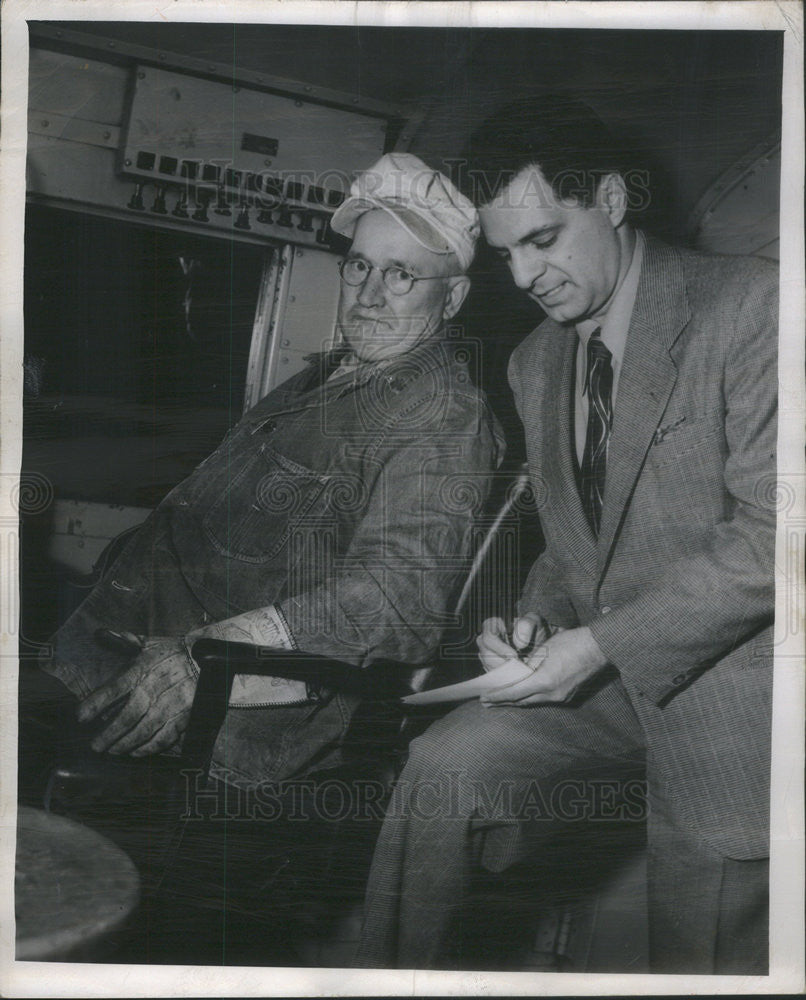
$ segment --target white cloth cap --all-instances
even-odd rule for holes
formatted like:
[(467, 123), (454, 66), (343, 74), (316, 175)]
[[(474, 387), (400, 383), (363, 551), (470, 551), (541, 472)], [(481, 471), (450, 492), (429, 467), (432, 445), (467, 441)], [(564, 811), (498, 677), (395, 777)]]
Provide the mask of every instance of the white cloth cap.
[(358, 219), (369, 210), (380, 208), (392, 215), (401, 226), (424, 247), (438, 254), (455, 253), (464, 271), (472, 261), (480, 229), (478, 215), (472, 203), (460, 193), (445, 175), (430, 168), (416, 156), (406, 153), (386, 153), (372, 168), (358, 174), (351, 186), (349, 196), (331, 218), (331, 229), (351, 239)]

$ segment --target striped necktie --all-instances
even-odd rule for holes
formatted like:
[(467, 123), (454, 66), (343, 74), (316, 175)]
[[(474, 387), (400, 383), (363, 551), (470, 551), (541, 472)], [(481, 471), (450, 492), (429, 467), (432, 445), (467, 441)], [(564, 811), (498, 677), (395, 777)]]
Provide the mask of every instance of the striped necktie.
[(587, 365), (588, 421), (580, 477), (580, 490), (585, 512), (594, 534), (598, 537), (605, 489), (607, 446), (612, 426), (612, 395), (613, 375), (611, 353), (601, 340), (601, 331), (598, 327), (587, 341)]

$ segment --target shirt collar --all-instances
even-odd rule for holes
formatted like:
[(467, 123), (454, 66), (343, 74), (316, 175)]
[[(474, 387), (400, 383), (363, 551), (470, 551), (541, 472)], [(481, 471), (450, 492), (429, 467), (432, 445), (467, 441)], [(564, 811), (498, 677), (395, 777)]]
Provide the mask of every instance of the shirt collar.
[(629, 328), (636, 297), (644, 251), (645, 239), (640, 231), (636, 229), (636, 240), (630, 265), (605, 314), (596, 318), (587, 319), (576, 324), (576, 332), (582, 344), (586, 347), (590, 337), (597, 328), (601, 329), (601, 339), (610, 352), (616, 365), (620, 366), (624, 355)]

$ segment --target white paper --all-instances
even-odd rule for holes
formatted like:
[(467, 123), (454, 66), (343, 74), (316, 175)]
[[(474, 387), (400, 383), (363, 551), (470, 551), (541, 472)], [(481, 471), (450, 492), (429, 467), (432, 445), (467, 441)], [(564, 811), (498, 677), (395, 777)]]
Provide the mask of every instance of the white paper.
[(481, 696), (491, 690), (518, 683), (532, 674), (533, 670), (520, 659), (513, 658), (506, 661), (500, 666), (484, 674), (465, 681), (413, 694), (402, 699), (403, 703), (413, 706), (466, 700)]

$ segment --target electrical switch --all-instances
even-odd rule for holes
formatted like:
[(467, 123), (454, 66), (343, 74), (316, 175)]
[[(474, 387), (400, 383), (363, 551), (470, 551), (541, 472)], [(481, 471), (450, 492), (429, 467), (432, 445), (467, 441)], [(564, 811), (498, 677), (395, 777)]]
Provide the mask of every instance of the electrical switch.
[(210, 191), (201, 191), (196, 194), (197, 208), (191, 217), (195, 221), (204, 223), (209, 222), (209, 217), (207, 211), (211, 198)]
[(293, 220), (292, 215), (287, 205), (281, 205), (279, 215), (276, 221), (276, 225), (285, 228), (293, 228)]
[(238, 217), (234, 223), (234, 227), (240, 230), (249, 230), (252, 228), (249, 221), (249, 211), (246, 203), (242, 201)]
[(135, 184), (135, 190), (128, 204), (128, 208), (137, 211), (143, 211), (145, 207), (142, 194), (145, 184)]
[(167, 214), (167, 209), (165, 199), (166, 192), (163, 186), (157, 186), (154, 201), (151, 209), (152, 213), (164, 215)]
[(187, 210), (187, 206), (188, 202), (186, 193), (184, 191), (180, 193), (177, 203), (172, 212), (173, 216), (180, 219), (185, 219), (189, 218), (189, 214)]
[(229, 205), (226, 199), (226, 193), (223, 185), (218, 187), (218, 195), (216, 205), (214, 210), (217, 215), (224, 216), (231, 216), (231, 211)]

